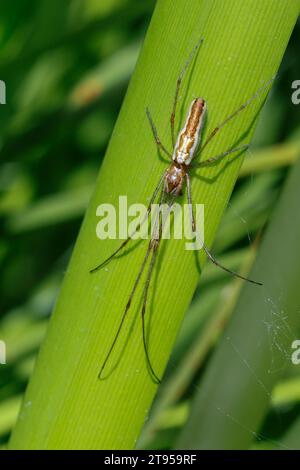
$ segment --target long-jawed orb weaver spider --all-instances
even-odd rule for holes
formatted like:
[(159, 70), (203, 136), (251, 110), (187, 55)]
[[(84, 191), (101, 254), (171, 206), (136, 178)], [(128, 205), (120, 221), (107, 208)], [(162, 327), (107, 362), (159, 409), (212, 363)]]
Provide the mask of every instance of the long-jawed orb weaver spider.
[[(163, 173), (150, 199), (145, 218), (119, 247), (106, 259), (89, 272), (94, 273), (113, 259), (130, 241), (150, 215), (152, 205), (156, 199), (160, 190), (159, 206), (166, 203), (170, 211), (176, 198), (182, 194), (184, 184), (186, 184), (191, 223), (193, 234), (197, 230), (193, 211), (190, 178), (190, 169), (203, 167), (211, 165), (231, 154), (240, 152), (239, 157), (249, 146), (245, 145), (230, 149), (214, 157), (209, 158), (197, 164), (191, 164), (197, 152), (201, 153), (207, 145), (220, 130), (252, 102), (273, 81), (274, 77), (267, 82), (252, 96), (210, 132), (205, 142), (199, 147), (203, 124), (207, 109), (206, 101), (199, 97), (194, 99), (191, 104), (183, 127), (175, 141), (175, 120), (180, 88), (184, 76), (196, 53), (203, 42), (203, 38), (201, 38), (191, 52), (177, 80), (173, 105), (170, 121), (173, 152), (169, 152), (160, 139), (148, 107), (146, 112), (158, 150), (163, 152), (172, 160), (169, 166)], [(155, 372), (149, 356), (146, 339), (145, 324), (145, 316), (150, 283), (162, 236), (163, 226), (160, 210), (148, 245), (147, 250), (123, 313), (120, 323), (109, 350), (102, 365), (97, 378), (101, 378), (104, 369), (117, 341), (135, 293), (147, 264), (148, 259), (150, 259), (143, 295), (143, 302), (141, 314), (143, 343), (145, 352), (146, 360), (154, 380), (160, 384), (160, 380)], [(203, 243), (203, 248), (207, 256), (215, 265), (229, 273), (253, 284), (262, 285), (261, 283), (245, 277), (225, 267), (216, 259), (207, 246)]]

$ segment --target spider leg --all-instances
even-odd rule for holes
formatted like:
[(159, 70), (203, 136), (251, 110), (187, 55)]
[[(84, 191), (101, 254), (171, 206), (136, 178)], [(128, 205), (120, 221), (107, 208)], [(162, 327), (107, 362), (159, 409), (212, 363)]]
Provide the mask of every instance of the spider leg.
[[(216, 266), (229, 273), (239, 278), (251, 283), (258, 285), (262, 285), (262, 283), (253, 280), (245, 277), (232, 270), (231, 270), (220, 263), (214, 256), (205, 244), (203, 242), (203, 247), (205, 252), (207, 256)], [(188, 172), (186, 175), (188, 199), (190, 207), (191, 221), (194, 232), (196, 229), (196, 224), (192, 207), (192, 200), (190, 184), (189, 180), (190, 178), (188, 174)]]
[(173, 107), (170, 120), (171, 130), (172, 144), (174, 148), (175, 145), (175, 122), (176, 112), (181, 84), (185, 74), (195, 55), (202, 43), (204, 39), (202, 38), (201, 38), (194, 47), (189, 56), (177, 80), (174, 99), (173, 103)]
[(149, 245), (146, 254), (144, 258), (138, 274), (126, 305), (120, 322), (119, 326), (112, 343), (104, 360), (98, 375), (98, 378), (101, 379), (102, 374), (105, 367), (113, 350), (118, 339), (124, 323), (126, 317), (130, 308), (131, 304), (133, 298), (140, 281), (141, 277), (143, 273), (148, 259), (151, 252), (151, 247), (149, 243)]
[[(160, 383), (161, 381), (155, 372), (151, 362), (150, 356), (148, 350), (146, 336), (145, 318), (148, 296), (150, 284), (156, 259), (157, 259), (158, 251), (160, 243), (162, 236), (163, 226), (162, 215), (160, 211), (158, 215), (158, 220), (156, 221), (156, 225), (151, 243), (152, 249), (152, 255), (148, 270), (145, 286), (144, 288), (142, 312), (141, 311), (143, 341), (144, 349), (148, 366), (154, 379), (155, 379), (156, 383)], [(164, 221), (165, 221), (171, 210), (175, 198), (172, 198), (168, 205), (168, 212), (165, 216)], [(160, 205), (164, 203), (164, 192), (162, 194)]]
[(206, 246), (207, 245), (203, 245), (203, 247), (209, 259), (218, 267), (234, 276), (246, 281), (250, 283), (262, 286), (263, 285), (261, 282), (255, 281), (249, 278), (243, 276), (236, 272), (232, 270), (231, 270), (220, 263), (209, 250)]
[(238, 156), (242, 156), (244, 151), (248, 149), (250, 145), (244, 145), (239, 147), (228, 150), (214, 157), (209, 158), (203, 161), (198, 163), (192, 164), (192, 167), (197, 168), (209, 166), (224, 158), (226, 156), (232, 153), (239, 152), (243, 152)]
[(170, 158), (172, 158), (172, 155), (166, 148), (162, 143), (158, 135), (158, 133), (152, 117), (148, 108), (146, 108), (146, 114), (148, 118), (152, 131), (154, 137), (158, 150), (160, 149)]
[[(158, 252), (158, 250), (162, 234), (162, 221), (161, 212), (158, 215), (158, 229), (155, 233), (155, 226), (154, 228), (154, 232), (152, 240), (150, 242), (152, 249), (152, 255), (147, 275), (143, 296), (143, 303), (141, 315), (142, 323), (142, 333), (144, 349), (147, 362), (149, 368), (153, 377), (157, 383), (160, 383), (161, 381), (155, 372), (153, 367), (151, 363), (150, 356), (148, 350), (146, 338), (145, 322), (145, 318), (147, 302), (150, 284), (153, 271)], [(160, 204), (162, 203), (163, 197), (162, 193)]]
[(155, 263), (157, 257), (160, 239), (156, 239), (153, 245), (152, 251), (152, 255), (149, 267), (147, 274), (147, 277), (144, 290), (143, 299), (143, 303), (141, 315), (142, 323), (142, 328), (143, 342), (145, 354), (148, 366), (154, 379), (155, 379), (156, 383), (160, 383), (161, 381), (155, 372), (153, 367), (151, 363), (150, 356), (148, 350), (146, 337), (145, 318), (147, 302), (150, 284)]
[(144, 218), (137, 226), (133, 233), (129, 235), (127, 239), (122, 242), (119, 246), (111, 255), (98, 265), (91, 269), (89, 273), (93, 273), (99, 270), (105, 265), (111, 261), (132, 239), (132, 238), (137, 232), (147, 219), (151, 211), (152, 204), (153, 204), (155, 200), (161, 186), (164, 180), (165, 172), (164, 172), (161, 177), (152, 195)]
[(222, 122), (212, 130), (205, 141), (200, 149), (201, 152), (218, 132), (229, 122), (248, 106), (251, 102), (255, 100), (259, 95), (262, 92), (275, 80), (275, 76), (274, 76), (263, 85), (244, 103), (235, 111), (230, 115)]
[(190, 216), (190, 217), (192, 228), (193, 233), (195, 233), (196, 229), (196, 225), (194, 215), (192, 203), (191, 189), (190, 176), (187, 172), (186, 174), (187, 193), (188, 201), (189, 208)]

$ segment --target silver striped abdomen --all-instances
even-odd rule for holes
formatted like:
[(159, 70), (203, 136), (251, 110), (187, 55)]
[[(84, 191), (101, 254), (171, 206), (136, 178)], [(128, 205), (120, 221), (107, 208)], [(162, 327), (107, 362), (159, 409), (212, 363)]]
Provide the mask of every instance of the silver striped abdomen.
[(201, 138), (201, 132), (206, 112), (206, 103), (204, 99), (200, 98), (196, 98), (191, 104), (186, 120), (185, 124), (183, 128), (180, 132), (178, 136), (173, 155), (173, 160), (180, 164), (189, 165), (194, 157), (194, 154), (200, 142)]

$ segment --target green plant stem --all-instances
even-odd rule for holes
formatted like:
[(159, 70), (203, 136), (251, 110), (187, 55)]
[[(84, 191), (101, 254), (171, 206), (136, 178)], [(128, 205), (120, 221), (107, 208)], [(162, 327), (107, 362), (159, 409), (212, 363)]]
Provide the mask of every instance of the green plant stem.
[[(217, 0), (159, 0), (107, 152), (94, 193), (85, 217), (48, 331), (26, 394), (21, 412), (10, 442), (10, 449), (28, 448), (133, 448), (146, 418), (157, 387), (152, 380), (146, 365), (141, 335), (139, 289), (107, 370), (108, 378), (99, 382), (97, 375), (114, 336), (145, 251), (145, 243), (141, 243), (133, 250), (94, 275), (89, 274), (90, 269), (110, 254), (118, 245), (118, 240), (99, 241), (95, 234), (97, 205), (109, 202), (118, 208), (118, 195), (128, 195), (128, 205), (138, 202), (146, 204), (166, 164), (159, 159), (145, 114), (146, 105), (150, 107), (162, 140), (170, 147), (169, 120), (177, 78), (189, 54), (201, 35), (205, 40), (180, 92), (179, 117), (181, 123), (190, 101), (196, 96), (203, 95), (209, 104), (209, 114), (205, 134), (251, 96), (265, 82), (276, 73), (298, 14), (296, 1), (245, 0), (241, 2)], [(183, 317), (198, 282), (199, 274), (194, 253), (184, 250), (184, 240), (172, 240), (163, 244), (151, 290), (148, 312), (149, 349), (152, 362), (158, 375), (162, 376)], [(213, 167), (201, 170), (202, 179), (195, 177), (192, 184), (194, 202), (205, 204), (206, 242), (211, 243), (237, 177), (241, 159), (236, 159), (229, 164), (224, 161)], [(208, 146), (202, 158), (215, 155), (235, 145), (249, 142), (263, 99), (262, 95), (222, 131)]]
[(241, 168), (240, 175), (238, 176), (243, 177), (248, 176), (254, 173), (258, 173), (264, 171), (270, 170), (284, 166), (292, 164), (299, 158), (300, 152), (300, 141), (293, 141), (287, 143), (273, 146), (266, 149), (265, 148), (255, 151), (251, 156), (246, 158)]

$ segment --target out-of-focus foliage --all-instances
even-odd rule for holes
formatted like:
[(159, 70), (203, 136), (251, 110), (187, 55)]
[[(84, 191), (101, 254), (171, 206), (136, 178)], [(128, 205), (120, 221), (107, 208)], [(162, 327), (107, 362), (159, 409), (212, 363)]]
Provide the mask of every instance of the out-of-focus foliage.
[[(0, 444), (6, 442), (16, 417), (21, 397), (31, 372), (38, 348), (43, 338), (50, 313), (90, 195), (148, 23), (154, 6), (154, 0), (30, 0), (19, 0), (15, 2), (2, 2), (0, 8), (0, 79), (6, 82), (7, 104), (0, 106), (1, 131), (0, 148), (0, 215), (1, 219), (0, 260), (2, 265), (0, 291), (1, 298), (0, 337), (7, 343), (7, 365), (0, 365)], [(244, 177), (240, 179), (217, 238), (215, 250), (229, 267), (237, 269), (251, 262), (252, 254), (249, 249), (249, 237), (263, 229), (272, 211), (286, 176), (286, 168), (298, 157), (300, 135), (299, 108), (291, 103), (291, 81), (300, 78), (299, 57), (299, 41), (300, 29), (298, 24), (291, 40), (270, 100), (264, 110), (254, 142), (253, 159), (245, 164)], [(195, 382), (199, 378), (235, 304), (240, 285), (210, 266), (202, 278), (171, 358), (164, 386), (160, 389), (151, 418), (141, 440), (141, 445), (156, 448), (172, 447), (181, 428), (185, 423)], [(292, 370), (290, 376), (274, 390), (269, 413), (263, 426), (264, 439), (258, 445), (266, 447), (289, 432), (300, 407), (300, 381)]]
[(39, 346), (44, 335), (48, 317), (51, 311), (91, 192), (131, 74), (154, 6), (154, 0), (106, 0), (100, 2), (96, 0), (37, 0), (19, 0), (15, 2), (0, 2), (0, 78), (6, 82), (6, 104), (0, 107), (1, 130), (0, 197), (1, 237), (0, 242), (1, 278), (0, 291), (1, 299), (0, 336), (7, 343), (7, 365), (0, 365), (0, 442), (5, 442), (15, 420), (21, 394), (24, 390)]

